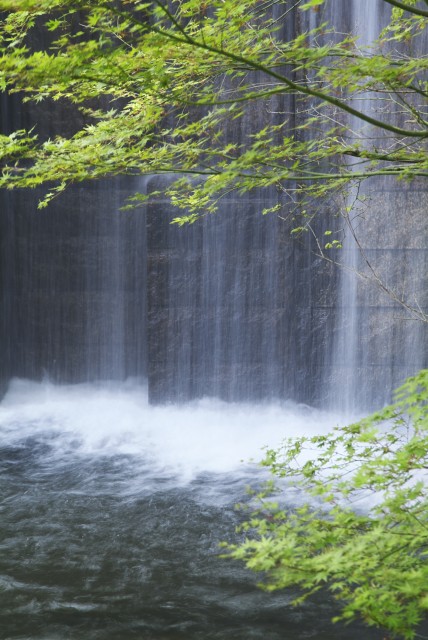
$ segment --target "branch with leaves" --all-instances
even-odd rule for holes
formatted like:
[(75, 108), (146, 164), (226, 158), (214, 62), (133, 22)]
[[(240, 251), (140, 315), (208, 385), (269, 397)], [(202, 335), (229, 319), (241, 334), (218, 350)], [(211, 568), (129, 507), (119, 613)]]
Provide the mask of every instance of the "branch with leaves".
[(419, 624), (427, 619), (428, 603), (428, 370), (423, 370), (397, 390), (394, 403), (369, 417), (345, 427), (336, 427), (330, 434), (287, 439), (279, 449), (267, 451), (263, 464), (282, 482), (281, 503), (287, 502), (287, 487), (300, 489), (303, 504), (296, 508), (285, 508), (276, 502), (272, 486), (253, 497), (261, 505), (246, 516), (240, 528), (246, 537), (240, 544), (223, 544), (227, 556), (245, 563), (248, 568), (261, 574), (265, 589), (299, 588), (300, 593), (293, 604), (299, 604), (318, 591), (327, 588), (338, 601), (342, 611), (335, 621), (349, 621), (362, 618), (366, 623), (383, 628), (396, 637), (411, 640), (418, 636)]
[[(199, 0), (182, 0), (171, 5), (158, 0), (154, 3), (129, 0), (115, 2), (0, 0), (0, 9), (8, 12), (0, 26), (0, 80), (3, 90), (24, 93), (26, 100), (67, 100), (83, 113), (88, 125), (68, 139), (60, 135), (49, 141), (38, 140), (36, 131), (15, 133), (13, 138), (3, 136), (2, 174), (0, 185), (9, 188), (54, 184), (41, 207), (69, 184), (106, 175), (164, 173), (204, 176), (204, 182), (181, 181), (169, 191), (174, 204), (191, 210), (177, 222), (191, 221), (214, 210), (221, 194), (275, 185), (282, 189), (298, 184), (303, 200), (322, 196), (352, 181), (381, 176), (409, 180), (428, 175), (426, 148), (428, 129), (426, 72), (428, 61), (425, 55), (409, 55), (400, 50), (402, 40), (420, 38), (426, 26), (426, 15), (414, 2), (394, 3), (390, 23), (371, 48), (360, 48), (356, 35), (339, 36), (334, 26), (322, 23), (284, 42), (277, 35), (279, 24), (271, 10), (277, 6), (288, 15), (322, 8), (323, 0), (271, 3), (266, 8), (255, 0), (211, 0), (208, 12)], [(285, 116), (280, 126), (271, 124), (268, 117), (254, 128), (240, 144), (231, 145), (222, 134), (230, 121), (245, 121), (249, 105), (257, 101), (262, 112), (289, 99), (299, 99), (304, 117), (296, 124)], [(360, 141), (349, 141), (349, 117), (368, 126)], [(31, 36), (35, 27), (46, 30), (46, 48), (32, 51)], [(381, 112), (367, 107), (367, 94), (380, 98)], [(108, 108), (91, 106), (101, 99)], [(359, 160), (357, 169), (349, 159)]]

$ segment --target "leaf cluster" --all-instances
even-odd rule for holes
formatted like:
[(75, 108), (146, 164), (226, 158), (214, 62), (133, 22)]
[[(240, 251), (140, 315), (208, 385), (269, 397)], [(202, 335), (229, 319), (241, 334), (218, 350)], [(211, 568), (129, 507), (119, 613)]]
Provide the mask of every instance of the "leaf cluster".
[(269, 590), (290, 587), (300, 588), (299, 603), (318, 590), (327, 588), (340, 603), (341, 613), (334, 619), (345, 621), (362, 618), (366, 623), (384, 628), (395, 636), (410, 639), (415, 637), (418, 624), (427, 617), (428, 600), (428, 370), (423, 370), (397, 390), (394, 403), (364, 419), (345, 427), (335, 427), (330, 434), (287, 439), (279, 449), (267, 451), (263, 463), (275, 476), (286, 480), (281, 502), (287, 502), (287, 492), (297, 486), (302, 491), (302, 505), (294, 509), (284, 508), (273, 502), (269, 491), (258, 496), (261, 504), (244, 522), (245, 541), (226, 546), (229, 557), (245, 562), (247, 568), (262, 573), (264, 587)]
[[(379, 175), (409, 180), (428, 175), (427, 145), (427, 56), (405, 50), (409, 36), (415, 44), (426, 29), (426, 16), (416, 12), (416, 3), (407, 1), (408, 12), (394, 5), (390, 23), (371, 48), (361, 47), (355, 35), (339, 35), (332, 24), (320, 23), (285, 41), (278, 31), (282, 21), (291, 19), (292, 11), (321, 11), (325, 1), (303, 2), (244, 0), (179, 0), (172, 4), (161, 2), (87, 0), (0, 0), (4, 17), (0, 25), (0, 85), (4, 91), (21, 93), (27, 101), (66, 100), (81, 111), (87, 124), (70, 138), (59, 135), (48, 141), (37, 138), (37, 131), (16, 134), (27, 142), (2, 158), (0, 185), (7, 188), (51, 186), (43, 205), (69, 184), (106, 175), (164, 173), (188, 176), (169, 191), (172, 202), (189, 212), (176, 220), (182, 222), (216, 210), (220, 198), (232, 191), (243, 192), (273, 185), (296, 200), (309, 203), (352, 182)], [(237, 122), (244, 134), (239, 143), (231, 144), (226, 134), (231, 122)], [(289, 99), (299, 99), (299, 120), (294, 122), (286, 113)], [(350, 117), (359, 120), (363, 127), (360, 140), (350, 133)], [(34, 30), (44, 33), (43, 46), (34, 46)], [(248, 125), (254, 105), (262, 116)], [(273, 125), (269, 113), (273, 109), (283, 116)]]

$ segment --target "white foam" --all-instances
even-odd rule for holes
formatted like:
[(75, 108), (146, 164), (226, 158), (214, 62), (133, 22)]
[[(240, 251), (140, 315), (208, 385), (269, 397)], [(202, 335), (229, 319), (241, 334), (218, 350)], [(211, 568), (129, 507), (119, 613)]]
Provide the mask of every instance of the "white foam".
[(56, 449), (65, 454), (71, 450), (78, 455), (105, 455), (126, 454), (151, 460), (158, 467), (183, 476), (188, 479), (201, 472), (228, 472), (240, 467), (242, 460), (261, 460), (263, 446), (277, 446), (285, 436), (322, 433), (332, 428), (337, 422), (336, 416), (293, 404), (231, 404), (212, 399), (206, 399), (180, 406), (149, 406), (145, 386), (131, 381), (121, 385), (111, 383), (102, 386), (91, 384), (57, 386), (47, 383), (37, 383), (15, 379), (0, 406), (0, 437), (4, 445), (35, 436), (53, 438)]

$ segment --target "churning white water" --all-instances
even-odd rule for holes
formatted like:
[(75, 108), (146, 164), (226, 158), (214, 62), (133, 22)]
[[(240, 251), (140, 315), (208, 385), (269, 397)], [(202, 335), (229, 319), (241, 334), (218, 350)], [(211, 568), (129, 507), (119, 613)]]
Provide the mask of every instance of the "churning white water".
[(96, 455), (100, 456), (125, 455), (148, 461), (157, 472), (173, 475), (177, 483), (189, 482), (200, 472), (226, 473), (238, 472), (243, 463), (261, 459), (263, 446), (277, 446), (284, 437), (323, 432), (336, 424), (337, 416), (292, 403), (258, 405), (237, 403), (232, 404), (209, 398), (182, 405), (149, 406), (145, 388), (137, 382), (59, 386), (14, 379), (0, 407), (0, 434), (4, 445), (31, 438), (48, 439), (52, 445), (52, 455), (59, 457), (70, 455)]

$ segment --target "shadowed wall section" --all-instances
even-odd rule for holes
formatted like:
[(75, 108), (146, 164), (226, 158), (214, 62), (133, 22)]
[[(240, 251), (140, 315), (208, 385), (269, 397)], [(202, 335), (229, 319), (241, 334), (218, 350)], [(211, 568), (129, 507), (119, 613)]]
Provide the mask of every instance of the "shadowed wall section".
[(3, 210), (0, 222), (1, 234), (2, 331), (5, 356), (2, 361), (3, 378), (16, 376), (38, 380), (45, 378), (57, 382), (72, 382), (113, 379), (122, 380), (130, 376), (146, 376), (146, 300), (145, 289), (146, 255), (145, 220), (141, 213), (120, 213), (119, 208), (129, 190), (116, 180), (74, 188), (41, 213), (37, 211), (37, 193), (22, 191), (3, 195)]

